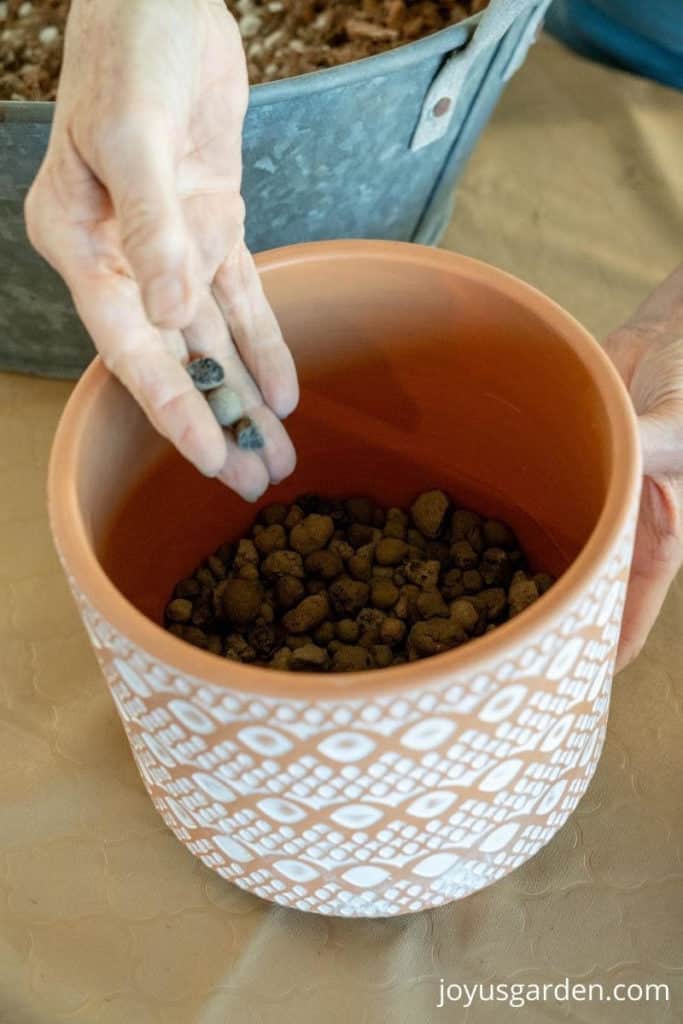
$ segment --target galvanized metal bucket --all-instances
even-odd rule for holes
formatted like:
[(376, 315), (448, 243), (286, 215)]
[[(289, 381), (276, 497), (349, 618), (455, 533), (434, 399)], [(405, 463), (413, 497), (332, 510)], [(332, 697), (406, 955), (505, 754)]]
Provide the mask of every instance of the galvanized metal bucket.
[[(342, 237), (368, 237), (436, 243), (450, 217), (454, 184), (506, 82), (524, 60), (549, 0), (493, 0), (483, 13), (419, 41), (367, 59), (291, 79), (253, 86), (244, 131), (244, 194), (247, 210), (247, 243), (255, 251), (303, 241)], [(24, 229), (23, 200), (45, 154), (54, 107), (51, 103), (0, 102), (0, 369), (68, 378), (77, 378), (95, 353), (91, 342), (79, 321), (63, 282), (31, 248)]]

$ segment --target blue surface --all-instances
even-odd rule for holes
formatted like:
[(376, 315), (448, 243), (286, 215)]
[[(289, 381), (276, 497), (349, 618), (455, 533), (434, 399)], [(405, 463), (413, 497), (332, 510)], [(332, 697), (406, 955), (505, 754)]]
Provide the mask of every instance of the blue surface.
[(546, 29), (582, 55), (653, 79), (683, 90), (683, 0), (555, 0), (547, 14)]

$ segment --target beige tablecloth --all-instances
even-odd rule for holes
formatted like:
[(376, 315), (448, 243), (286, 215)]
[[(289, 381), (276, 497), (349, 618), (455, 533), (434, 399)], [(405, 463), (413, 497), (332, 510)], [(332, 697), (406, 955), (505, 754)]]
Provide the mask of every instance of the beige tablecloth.
[[(679, 580), (641, 658), (616, 680), (605, 752), (590, 790), (561, 833), (531, 862), (494, 886), (439, 911), (384, 922), (332, 920), (278, 909), (240, 892), (198, 863), (162, 825), (139, 780), (110, 697), (105, 689), (51, 547), (45, 513), (44, 482), (50, 439), (71, 385), (7, 376), (0, 378), (0, 1016), (1, 1024), (283, 1024), (290, 1021), (332, 1024), (421, 1024), (443, 1020), (482, 1024), (501, 1021), (660, 1024), (683, 1021), (683, 589)], [(513, 81), (468, 168), (445, 244), (511, 270), (552, 295), (599, 335), (615, 323), (683, 257), (683, 94), (583, 62), (544, 38)], [(560, 982), (566, 975), (575, 981), (669, 984), (672, 1005), (551, 1001), (515, 1010), (500, 1003), (449, 1004), (439, 1010), (439, 981)]]

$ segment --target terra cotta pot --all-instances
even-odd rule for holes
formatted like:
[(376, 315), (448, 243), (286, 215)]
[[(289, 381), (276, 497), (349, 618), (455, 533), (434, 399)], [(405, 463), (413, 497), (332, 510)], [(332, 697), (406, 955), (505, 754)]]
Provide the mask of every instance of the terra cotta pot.
[(406, 505), (419, 490), (441, 486), (462, 503), (510, 521), (536, 566), (561, 575), (554, 588), (514, 620), (461, 648), (415, 663), (349, 675), (291, 674), (231, 662), (185, 644), (159, 625), (172, 586), (206, 554), (251, 523), (255, 509), (192, 469), (151, 428), (123, 387), (96, 361), (73, 390), (55, 437), (49, 472), (50, 515), (57, 548), (147, 789), (166, 823), (189, 849), (225, 878), (268, 900), (299, 909), (348, 916), (384, 916), (419, 910), (467, 895), (511, 871), (546, 844), (576, 806), (594, 772), (604, 739), (614, 661), (636, 521), (641, 466), (634, 417), (625, 389), (598, 344), (568, 314), (532, 288), (490, 266), (449, 253), (401, 243), (348, 241), (305, 244), (260, 255), (263, 281), (295, 356), (302, 385), (302, 402), (288, 424), (300, 458), (294, 476), (268, 493), (263, 504), (309, 491), (335, 496), (366, 494), (385, 504)]

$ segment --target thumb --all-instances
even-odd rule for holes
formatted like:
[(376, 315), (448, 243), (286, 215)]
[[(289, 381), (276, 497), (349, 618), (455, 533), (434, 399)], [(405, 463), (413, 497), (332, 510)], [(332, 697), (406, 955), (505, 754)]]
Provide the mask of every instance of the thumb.
[(113, 144), (108, 144), (103, 176), (118, 222), (122, 248), (139, 286), (148, 318), (153, 324), (166, 329), (181, 329), (191, 321), (198, 299), (199, 284), (198, 261), (185, 221), (176, 186), (176, 164), (171, 126), (162, 115), (146, 116), (136, 113), (133, 118), (116, 132)]
[(629, 663), (641, 649), (660, 611), (670, 585), (680, 568), (683, 555), (683, 531), (681, 527), (681, 509), (683, 490), (680, 485), (669, 480), (659, 481), (649, 476), (644, 476), (633, 558), (622, 624), (622, 630), (617, 661), (617, 670)]
[(680, 476), (683, 472), (683, 399), (670, 399), (653, 412), (640, 416), (638, 421), (643, 457), (643, 470), (646, 475), (657, 476)]

